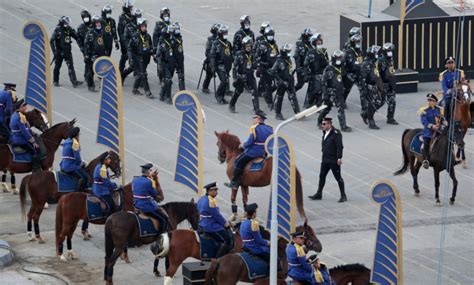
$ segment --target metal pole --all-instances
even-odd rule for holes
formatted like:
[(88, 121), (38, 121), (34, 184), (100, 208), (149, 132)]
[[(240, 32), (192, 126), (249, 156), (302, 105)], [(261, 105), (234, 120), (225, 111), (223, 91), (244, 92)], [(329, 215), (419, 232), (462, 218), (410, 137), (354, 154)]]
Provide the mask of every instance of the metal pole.
[(371, 18), (372, 10), (372, 0), (369, 0), (368, 14), (368, 18)]

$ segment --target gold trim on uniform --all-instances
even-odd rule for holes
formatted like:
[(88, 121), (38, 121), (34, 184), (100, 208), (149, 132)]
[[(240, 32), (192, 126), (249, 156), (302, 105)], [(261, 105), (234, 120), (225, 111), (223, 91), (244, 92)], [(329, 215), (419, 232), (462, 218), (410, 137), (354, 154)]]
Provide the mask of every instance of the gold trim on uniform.
[(80, 145), (79, 141), (75, 138), (73, 138), (72, 141), (72, 148), (75, 152), (76, 151), (80, 150)]
[(18, 112), (20, 118), (20, 122), (23, 124), (26, 124), (27, 122), (26, 116), (22, 113), (20, 112)]
[(107, 173), (107, 166), (104, 164), (103, 164), (100, 169), (100, 177), (103, 178), (108, 178)]
[(302, 246), (296, 243), (294, 243), (294, 244), (297, 254), (298, 257), (306, 256), (306, 254)]
[(255, 140), (256, 138), (256, 128), (258, 125), (259, 124), (255, 124), (251, 126), (249, 130), (250, 134), (252, 134)]
[(257, 220), (256, 219), (252, 219), (251, 222), (251, 230), (254, 232), (256, 232), (260, 230), (259, 224)]
[(208, 196), (209, 206), (209, 207), (214, 208), (218, 207), (217, 206), (217, 204), (216, 199), (211, 196)]
[(149, 179), (151, 181), (153, 189), (157, 190), (156, 189), (156, 184), (154, 180), (155, 179), (153, 179), (149, 177), (146, 178)]

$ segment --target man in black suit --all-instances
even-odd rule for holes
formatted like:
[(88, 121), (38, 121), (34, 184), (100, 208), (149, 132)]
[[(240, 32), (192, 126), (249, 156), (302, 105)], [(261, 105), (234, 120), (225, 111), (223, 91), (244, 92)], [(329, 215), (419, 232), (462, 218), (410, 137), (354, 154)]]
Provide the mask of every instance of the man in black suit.
[(319, 184), (317, 193), (308, 197), (313, 200), (322, 200), (322, 192), (325, 184), (327, 173), (331, 170), (339, 186), (341, 196), (338, 202), (340, 203), (347, 201), (347, 199), (344, 188), (344, 182), (341, 176), (341, 169), (343, 150), (342, 136), (341, 132), (333, 127), (332, 122), (332, 118), (325, 117), (322, 124), (323, 129), (322, 146), (322, 159), (319, 177)]

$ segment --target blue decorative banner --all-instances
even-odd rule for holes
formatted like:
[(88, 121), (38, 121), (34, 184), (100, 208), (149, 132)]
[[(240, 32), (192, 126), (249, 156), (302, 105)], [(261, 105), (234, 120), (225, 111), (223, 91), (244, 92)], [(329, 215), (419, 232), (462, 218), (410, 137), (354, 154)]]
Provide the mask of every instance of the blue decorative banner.
[(199, 195), (203, 195), (203, 158), (202, 154), (203, 142), (203, 116), (201, 104), (196, 96), (190, 92), (185, 90), (176, 93), (173, 99), (173, 103), (177, 110), (182, 113), (178, 140), (179, 140), (174, 180), (188, 187)]
[(420, 5), (424, 4), (426, 2), (423, 0), (406, 0), (405, 7), (405, 16), (407, 15), (417, 7)]
[[(95, 74), (101, 79), (101, 95), (97, 137), (97, 143), (105, 145), (120, 155), (123, 171), (124, 169), (124, 151), (123, 128), (122, 92), (121, 76), (117, 65), (114, 60), (109, 57), (103, 56), (95, 60), (93, 68)], [(122, 178), (126, 177), (125, 176), (122, 170)]]
[[(292, 145), (288, 139), (284, 135), (279, 135), (279, 149), (278, 158), (271, 158), (274, 159), (279, 159), (278, 170), (278, 183), (277, 187), (278, 199), (278, 235), (290, 241), (291, 239), (291, 234), (294, 230), (296, 226), (296, 198), (295, 194), (296, 186), (296, 170), (294, 158), (294, 153)], [(269, 155), (273, 154), (274, 136), (272, 135), (266, 140), (266, 150)], [(272, 207), (271, 203), (272, 199), (270, 194), (270, 200), (267, 219), (267, 228), (271, 229), (271, 211)], [(265, 163), (271, 163), (270, 160)]]
[(371, 278), (372, 282), (379, 284), (403, 284), (402, 266), (403, 262), (402, 254), (403, 250), (402, 245), (402, 229), (401, 204), (399, 194), (395, 186), (389, 180), (380, 180), (375, 182), (372, 188), (372, 198), (376, 203), (380, 204), (379, 219), (376, 232), (376, 240), (374, 257), (374, 261)]
[(26, 103), (32, 106), (47, 115), (49, 122), (52, 123), (51, 99), (51, 91), (50, 50), (49, 39), (44, 26), (41, 22), (32, 20), (27, 22), (26, 22), (23, 28), (23, 35), (27, 40), (31, 41), (29, 54), (25, 98)]

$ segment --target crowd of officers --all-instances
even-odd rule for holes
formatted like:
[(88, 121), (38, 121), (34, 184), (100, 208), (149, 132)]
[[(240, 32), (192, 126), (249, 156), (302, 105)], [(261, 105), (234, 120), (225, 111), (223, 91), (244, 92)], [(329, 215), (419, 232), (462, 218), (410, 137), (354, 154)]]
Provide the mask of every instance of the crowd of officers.
[[(307, 82), (308, 86), (303, 105), (304, 108), (324, 104), (328, 106), (318, 117), (318, 126), (333, 107), (337, 108), (341, 131), (351, 131), (345, 118), (346, 99), (354, 84), (359, 87), (362, 110), (361, 115), (364, 122), (372, 129), (378, 129), (373, 115), (386, 101), (388, 106), (387, 124), (398, 124), (394, 118), (395, 108), (395, 84), (393, 60), (394, 45), (387, 43), (382, 46), (370, 46), (364, 55), (361, 46), (360, 28), (352, 28), (343, 50), (335, 50), (330, 57), (325, 47), (322, 34), (313, 32), (311, 28), (304, 28), (293, 50), (293, 45), (287, 43), (279, 47), (275, 39), (275, 30), (269, 22), (262, 22), (257, 37), (252, 30), (250, 17), (244, 14), (240, 19), (240, 28), (235, 32), (232, 42), (229, 38), (229, 29), (226, 25), (216, 24), (212, 25), (206, 46), (204, 62), (199, 82), (205, 70), (202, 93), (210, 93), (211, 80), (214, 80), (214, 93), (218, 104), (228, 104), (230, 112), (236, 112), (237, 99), (245, 90), (251, 94), (254, 112), (260, 110), (259, 97), (263, 97), (270, 110), (274, 109), (276, 119), (283, 120), (282, 109), (283, 99), (286, 92), (294, 113), (301, 112), (296, 94)], [(157, 21), (152, 36), (148, 32), (148, 21), (142, 16), (143, 10), (134, 7), (134, 0), (124, 0), (117, 25), (112, 16), (112, 7), (108, 5), (103, 7), (101, 15), (92, 16), (87, 10), (81, 11), (82, 22), (76, 32), (70, 25), (70, 17), (62, 16), (51, 37), (51, 45), (54, 56), (54, 85), (59, 87), (59, 71), (64, 59), (68, 67), (70, 79), (74, 88), (83, 83), (76, 78), (71, 51), (71, 40), (75, 39), (84, 57), (85, 67), (84, 75), (89, 91), (96, 92), (92, 68), (94, 60), (101, 56), (110, 56), (114, 45), (121, 53), (119, 68), (123, 82), (132, 71), (135, 79), (132, 90), (134, 95), (142, 95), (141, 87), (148, 98), (153, 98), (148, 81), (147, 67), (152, 58), (157, 64), (157, 75), (160, 81), (160, 100), (171, 104), (171, 88), (173, 75), (177, 73), (179, 90), (185, 90), (183, 40), (181, 34), (181, 24), (170, 20), (170, 11), (167, 7), (160, 9), (160, 19)], [(230, 91), (232, 73), (234, 92)], [(229, 103), (225, 98), (226, 94), (232, 96)], [(216, 77), (220, 81), (216, 87)]]

